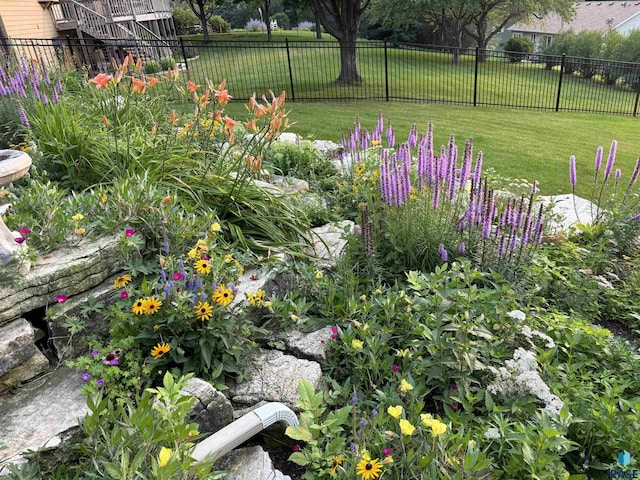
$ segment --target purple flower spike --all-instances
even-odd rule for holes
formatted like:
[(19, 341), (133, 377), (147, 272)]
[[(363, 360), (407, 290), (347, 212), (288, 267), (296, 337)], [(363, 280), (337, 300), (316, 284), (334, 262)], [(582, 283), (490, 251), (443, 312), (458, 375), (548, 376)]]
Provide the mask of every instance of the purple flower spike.
[(617, 141), (613, 139), (611, 146), (610, 151), (605, 169), (604, 180), (606, 182), (611, 174), (615, 161), (616, 152), (617, 148)]
[(617, 168), (619, 169), (616, 169), (615, 174), (615, 179), (618, 180), (620, 179), (622, 174), (621, 169)]
[(574, 186), (575, 188), (577, 178), (576, 175), (576, 161), (575, 156), (572, 155), (570, 158), (570, 167), (569, 172), (570, 182), (573, 188)]
[(440, 244), (438, 248), (438, 253), (440, 256), (443, 263), (446, 263), (448, 259), (448, 254), (444, 244)]
[(460, 243), (458, 249), (458, 253), (461, 255), (465, 255), (466, 251), (466, 245), (464, 241)]
[(640, 172), (640, 156), (636, 161), (635, 167), (629, 182), (629, 187), (631, 187), (636, 183), (638, 176)]
[(595, 159), (595, 166), (596, 176), (599, 171), (601, 167), (603, 151), (603, 147), (598, 147), (598, 148)]

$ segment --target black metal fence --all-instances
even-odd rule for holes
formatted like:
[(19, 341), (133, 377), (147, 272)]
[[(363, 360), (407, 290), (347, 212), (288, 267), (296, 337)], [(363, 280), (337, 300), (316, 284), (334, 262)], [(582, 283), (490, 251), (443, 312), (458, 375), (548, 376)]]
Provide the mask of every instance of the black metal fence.
[(209, 79), (216, 83), (226, 78), (229, 90), (237, 100), (244, 100), (255, 92), (260, 96), (271, 90), (275, 92), (286, 91), (289, 99), (295, 101), (354, 100), (398, 100), (476, 105), (488, 105), (535, 109), (637, 115), (640, 96), (640, 64), (573, 57), (473, 49), (459, 49), (409, 44), (390, 45), (380, 42), (359, 42), (356, 47), (358, 71), (362, 82), (340, 82), (340, 46), (334, 41), (287, 41), (282, 42), (169, 40), (165, 41), (97, 40), (67, 38), (63, 39), (0, 39), (0, 47), (15, 55), (20, 55), (46, 63), (87, 70), (89, 75), (111, 69), (111, 58), (121, 61), (128, 52), (146, 61), (145, 68), (149, 74), (161, 73), (164, 58), (171, 55), (183, 71), (183, 76), (196, 83), (202, 83)]

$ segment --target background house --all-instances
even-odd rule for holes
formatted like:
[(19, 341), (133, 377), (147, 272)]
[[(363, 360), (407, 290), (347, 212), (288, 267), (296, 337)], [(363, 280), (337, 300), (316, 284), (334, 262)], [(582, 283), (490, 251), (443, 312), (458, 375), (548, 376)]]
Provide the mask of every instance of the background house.
[(536, 46), (537, 51), (552, 43), (554, 35), (571, 30), (576, 33), (586, 30), (599, 31), (616, 30), (622, 34), (627, 34), (630, 30), (640, 28), (640, 1), (604, 1), (600, 2), (594, 1), (576, 2), (575, 9), (575, 15), (572, 21), (566, 23), (556, 15), (551, 14), (539, 19), (533, 17), (527, 21), (517, 23), (508, 28), (513, 36), (520, 36), (532, 41)]

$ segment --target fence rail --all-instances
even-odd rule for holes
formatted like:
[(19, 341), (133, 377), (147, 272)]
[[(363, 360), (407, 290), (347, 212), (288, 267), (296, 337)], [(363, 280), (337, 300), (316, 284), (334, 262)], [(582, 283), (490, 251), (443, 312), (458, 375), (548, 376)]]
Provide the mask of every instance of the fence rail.
[(109, 69), (111, 58), (121, 59), (130, 52), (136, 55), (142, 48), (156, 50), (152, 57), (157, 59), (171, 54), (181, 66), (186, 77), (198, 84), (210, 79), (215, 83), (225, 79), (236, 99), (246, 99), (255, 92), (259, 95), (285, 90), (292, 101), (361, 100), (432, 102), (472, 105), (484, 105), (559, 111), (594, 112), (637, 116), (640, 97), (640, 64), (555, 55), (531, 54), (474, 49), (460, 49), (409, 44), (390, 45), (380, 42), (359, 42), (356, 47), (361, 82), (344, 83), (336, 81), (340, 73), (340, 46), (332, 41), (297, 41), (271, 42), (249, 41), (217, 41), (205, 42), (180, 39), (160, 41), (146, 39), (139, 45), (135, 40), (66, 38), (62, 39), (4, 39), (0, 44), (14, 53), (49, 63), (65, 64), (78, 69), (88, 69), (90, 75)]

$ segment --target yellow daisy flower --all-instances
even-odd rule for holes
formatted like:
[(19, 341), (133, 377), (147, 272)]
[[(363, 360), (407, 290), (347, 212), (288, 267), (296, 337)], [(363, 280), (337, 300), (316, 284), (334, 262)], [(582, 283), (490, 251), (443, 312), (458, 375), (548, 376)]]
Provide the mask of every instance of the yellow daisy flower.
[(212, 297), (214, 302), (221, 306), (225, 306), (229, 305), (232, 301), (234, 297), (233, 291), (225, 286), (220, 284), (215, 290)]
[(250, 305), (260, 307), (264, 304), (265, 294), (264, 290), (260, 289), (255, 293), (251, 292), (247, 294), (249, 301)]
[(165, 354), (169, 352), (171, 348), (169, 344), (165, 343), (158, 343), (151, 351), (151, 356), (156, 359), (160, 358)]
[(380, 475), (381, 470), (382, 472), (382, 464), (376, 459), (370, 460), (367, 454), (357, 465), (356, 470), (356, 474), (361, 476), (362, 480), (370, 480), (377, 479)]
[(197, 318), (203, 322), (210, 319), (212, 316), (213, 307), (209, 303), (205, 301), (206, 302), (200, 302), (194, 306), (195, 313)]
[(187, 255), (188, 255), (189, 259), (195, 259), (198, 254), (197, 250), (194, 248), (190, 250)]
[(206, 275), (210, 273), (211, 271), (211, 266), (209, 262), (210, 261), (203, 260), (199, 260), (194, 263), (194, 268), (198, 274), (202, 275)]
[(161, 301), (153, 295), (152, 297), (148, 297), (143, 300), (143, 304), (142, 306), (145, 314), (153, 314), (157, 313), (162, 305), (162, 301)]
[(134, 303), (131, 310), (136, 315), (141, 315), (145, 312), (144, 301), (143, 299), (139, 299), (134, 302)]
[(131, 275), (126, 274), (116, 278), (114, 281), (114, 288), (122, 288), (126, 286), (132, 279)]
[(336, 455), (338, 456), (334, 457), (331, 463), (331, 468), (330, 472), (331, 476), (335, 476), (337, 472), (338, 469), (343, 462), (344, 460), (344, 456), (342, 455)]

